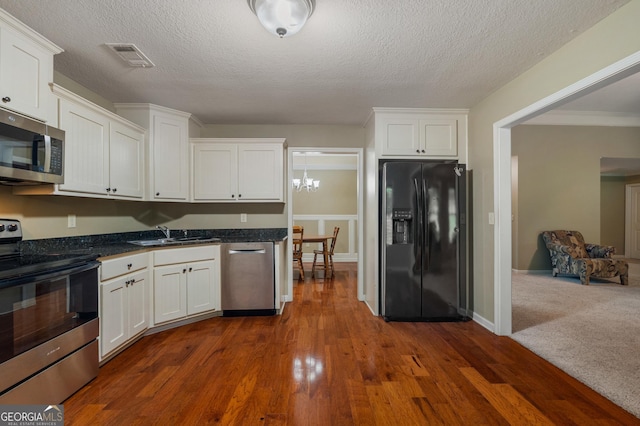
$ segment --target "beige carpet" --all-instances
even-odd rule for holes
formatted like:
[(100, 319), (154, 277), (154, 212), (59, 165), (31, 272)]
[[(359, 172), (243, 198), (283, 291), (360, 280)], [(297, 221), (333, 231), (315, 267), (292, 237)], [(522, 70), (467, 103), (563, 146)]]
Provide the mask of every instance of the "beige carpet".
[(625, 409), (640, 418), (640, 278), (632, 275), (630, 286), (621, 286), (618, 279), (609, 281), (592, 279), (590, 286), (583, 286), (577, 277), (552, 277), (550, 273), (546, 275), (517, 273), (512, 276), (513, 329), (512, 338)]

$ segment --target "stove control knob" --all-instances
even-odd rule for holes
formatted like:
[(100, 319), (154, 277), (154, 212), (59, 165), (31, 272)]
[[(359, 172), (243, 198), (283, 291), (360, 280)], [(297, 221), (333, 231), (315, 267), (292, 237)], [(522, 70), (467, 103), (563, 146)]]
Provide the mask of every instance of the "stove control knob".
[(0, 224), (0, 232), (3, 232), (5, 230), (5, 226), (4, 224)]
[(10, 232), (14, 232), (18, 230), (18, 226), (15, 224), (10, 224), (7, 226), (7, 230)]

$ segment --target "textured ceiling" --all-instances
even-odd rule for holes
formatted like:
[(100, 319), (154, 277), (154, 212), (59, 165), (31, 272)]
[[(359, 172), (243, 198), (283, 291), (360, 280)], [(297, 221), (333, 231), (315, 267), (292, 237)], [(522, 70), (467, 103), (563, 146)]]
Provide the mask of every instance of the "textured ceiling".
[[(66, 50), (55, 58), (55, 70), (113, 102), (149, 102), (192, 113), (205, 123), (296, 124), (363, 124), (372, 107), (470, 107), (621, 6), (629, 0), (358, 0), (317, 0), (317, 8), (305, 27), (296, 35), (282, 40), (266, 32), (243, 0), (0, 0), (1, 7)], [(157, 66), (149, 69), (126, 68), (103, 43), (135, 43)]]

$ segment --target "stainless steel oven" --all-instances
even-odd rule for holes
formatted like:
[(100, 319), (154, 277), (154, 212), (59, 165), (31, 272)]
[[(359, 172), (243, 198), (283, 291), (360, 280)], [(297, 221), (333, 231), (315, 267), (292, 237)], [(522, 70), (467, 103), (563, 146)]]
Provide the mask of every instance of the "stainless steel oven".
[(58, 404), (97, 375), (98, 369), (98, 263), (93, 256), (60, 254), (28, 255), (18, 252), (16, 243), (21, 239), (20, 223), (14, 220), (0, 219), (0, 404)]

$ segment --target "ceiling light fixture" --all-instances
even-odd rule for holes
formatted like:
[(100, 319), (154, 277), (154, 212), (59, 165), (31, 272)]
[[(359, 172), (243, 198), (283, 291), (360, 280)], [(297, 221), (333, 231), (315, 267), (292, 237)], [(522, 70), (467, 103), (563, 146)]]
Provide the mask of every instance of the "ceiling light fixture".
[(249, 7), (256, 15), (263, 26), (271, 33), (277, 35), (281, 38), (295, 34), (302, 28), (315, 9), (315, 0), (247, 0)]

